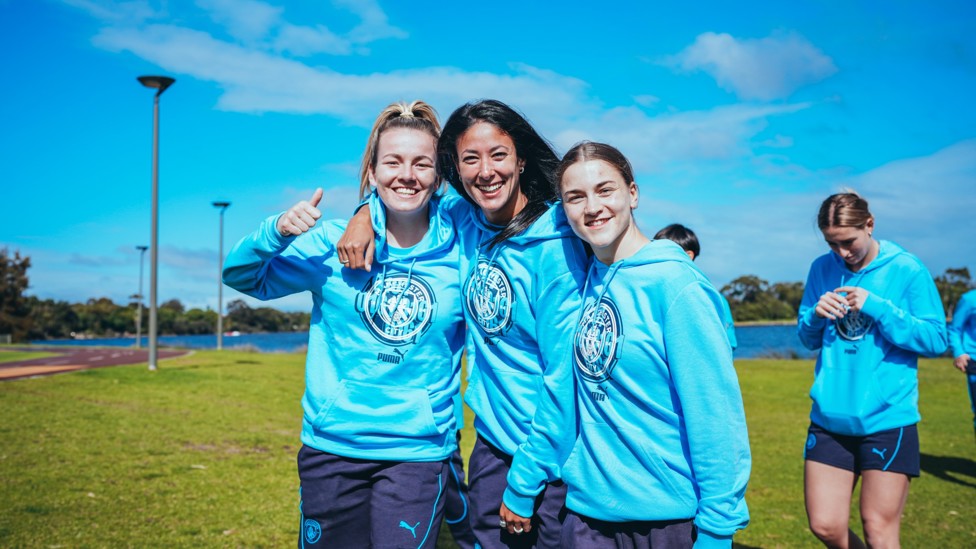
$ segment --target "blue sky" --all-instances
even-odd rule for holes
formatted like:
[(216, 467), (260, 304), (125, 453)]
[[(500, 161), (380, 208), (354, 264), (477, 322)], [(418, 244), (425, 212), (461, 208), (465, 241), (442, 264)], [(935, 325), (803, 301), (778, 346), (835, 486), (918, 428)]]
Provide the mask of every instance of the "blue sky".
[[(582, 138), (605, 141), (620, 147), (633, 161), (641, 190), (640, 225), (650, 235), (666, 223), (681, 222), (696, 230), (702, 241), (701, 267), (720, 286), (745, 273), (773, 281), (803, 280), (812, 258), (827, 251), (813, 219), (821, 199), (847, 186), (870, 200), (877, 222), (876, 236), (897, 242), (920, 257), (935, 276), (954, 266), (976, 271), (976, 39), (976, 5), (969, 1), (763, 2), (592, 2), (457, 2), (198, 0), (194, 1), (0, 0), (0, 189), (0, 246), (31, 256), (31, 295), (73, 301), (106, 296), (121, 304), (138, 291), (139, 253), (134, 246), (150, 243), (152, 92), (136, 83), (140, 74), (165, 74), (177, 81), (161, 98), (159, 301), (176, 297), (189, 306), (217, 308), (218, 214), (211, 201), (231, 200), (225, 219), (225, 250), (264, 219), (324, 186), (323, 206), (328, 217), (346, 217), (356, 200), (358, 161), (374, 115), (392, 100), (422, 98), (436, 106), (443, 120), (461, 103), (495, 97), (520, 109), (561, 153)], [(304, 310), (311, 301), (304, 295), (273, 304), (288, 310)], [(227, 288), (224, 303), (241, 296)]]

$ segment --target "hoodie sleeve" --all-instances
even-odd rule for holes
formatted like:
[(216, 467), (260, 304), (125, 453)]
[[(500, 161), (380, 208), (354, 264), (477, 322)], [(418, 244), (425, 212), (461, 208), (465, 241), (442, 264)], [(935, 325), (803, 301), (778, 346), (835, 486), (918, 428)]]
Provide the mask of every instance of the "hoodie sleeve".
[(814, 262), (809, 271), (798, 313), (798, 325), (797, 330), (800, 341), (809, 350), (817, 350), (822, 346), (823, 332), (826, 326), (826, 319), (816, 315), (815, 308), (820, 298), (816, 284), (817, 274), (817, 262)]
[(723, 320), (730, 345), (733, 352), (738, 346), (734, 325), (734, 320), (728, 300), (723, 296), (720, 295), (723, 309)]
[(301, 236), (281, 236), (275, 225), (280, 214), (266, 219), (257, 230), (239, 241), (229, 253), (225, 261), (222, 276), (223, 282), (230, 287), (252, 297), (263, 300), (273, 299), (315, 288), (321, 288), (329, 271), (323, 267), (321, 256), (334, 252), (324, 240), (324, 227), (318, 226)]
[(543, 381), (539, 402), (532, 420), (528, 439), (516, 449), (508, 475), (508, 485), (503, 495), (503, 502), (513, 512), (524, 517), (532, 516), (536, 498), (549, 482), (561, 478), (560, 470), (575, 442), (577, 429), (575, 376), (573, 371), (572, 346), (585, 272), (580, 269), (561, 274), (544, 289), (535, 305), (537, 324), (537, 339), (543, 360)]
[(699, 281), (689, 284), (678, 293), (666, 312), (663, 335), (674, 389), (680, 403), (687, 435), (691, 466), (699, 497), (698, 509), (694, 521), (700, 532), (695, 547), (731, 547), (731, 536), (750, 522), (745, 493), (751, 470), (751, 456), (742, 397), (721, 317), (720, 295), (706, 283)]
[[(927, 356), (936, 356), (946, 351), (948, 342), (944, 310), (937, 290), (931, 276), (925, 268), (921, 267), (913, 273), (903, 296), (898, 304), (871, 291), (861, 311), (874, 319), (882, 335), (893, 344), (903, 349)], [(908, 309), (899, 308), (899, 304), (906, 304)]]
[(976, 292), (967, 292), (958, 301), (953, 311), (952, 320), (948, 327), (948, 336), (953, 358), (959, 357), (963, 354), (967, 354), (967, 350), (963, 346), (962, 337), (965, 327), (967, 321), (971, 315), (976, 314), (976, 302)]

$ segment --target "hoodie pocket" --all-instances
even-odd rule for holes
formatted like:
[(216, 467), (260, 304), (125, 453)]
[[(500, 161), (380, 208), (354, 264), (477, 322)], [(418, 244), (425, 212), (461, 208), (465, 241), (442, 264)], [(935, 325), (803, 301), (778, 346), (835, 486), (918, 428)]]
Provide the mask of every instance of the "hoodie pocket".
[(346, 438), (357, 436), (395, 436), (413, 438), (423, 438), (439, 434), (434, 418), (429, 395), (426, 388), (380, 385), (347, 380), (342, 382), (339, 390), (329, 405), (320, 413), (315, 422), (316, 428), (337, 437)]
[(846, 367), (828, 367), (822, 368), (811, 389), (810, 395), (827, 430), (844, 434), (858, 435), (865, 434), (867, 420), (889, 408), (889, 404), (880, 386), (876, 369), (844, 366)]
[(589, 511), (600, 510), (599, 514), (613, 517), (617, 520), (646, 520), (648, 516), (674, 518), (686, 518), (694, 515), (697, 500), (688, 470), (682, 472), (677, 469), (687, 469), (688, 465), (669, 467), (655, 450), (645, 447), (648, 440), (646, 435), (635, 430), (594, 423), (584, 423), (581, 427), (582, 432), (563, 468), (563, 478), (577, 494), (576, 498), (585, 501)]

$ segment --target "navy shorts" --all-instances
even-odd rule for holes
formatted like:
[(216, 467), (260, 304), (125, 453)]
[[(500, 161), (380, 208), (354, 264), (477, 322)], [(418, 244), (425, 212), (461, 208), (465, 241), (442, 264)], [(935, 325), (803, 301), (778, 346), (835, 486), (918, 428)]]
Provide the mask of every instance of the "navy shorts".
[(298, 453), (298, 465), (301, 487), (299, 548), (361, 549), (367, 547), (375, 549), (411, 548), (434, 549), (444, 515), (444, 494), (450, 473), (449, 460), (437, 462), (402, 462), (376, 461), (348, 458), (325, 452), (303, 445)]
[(594, 519), (569, 511), (563, 528), (561, 548), (566, 549), (602, 549), (663, 547), (673, 549), (692, 549), (696, 536), (696, 530), (692, 519), (665, 521), (644, 521), (610, 522)]
[(469, 462), (469, 491), (471, 527), (481, 549), (561, 549), (560, 540), (566, 514), (565, 501), (567, 486), (561, 481), (550, 483), (536, 499), (530, 532), (518, 535), (510, 534), (499, 526), (499, 513), (504, 491), (508, 485), (507, 476), (513, 458), (478, 435)]
[(804, 455), (805, 459), (851, 471), (858, 475), (865, 470), (877, 470), (907, 474), (910, 477), (918, 477), (920, 473), (920, 452), (917, 425), (911, 425), (862, 436), (841, 435), (827, 431), (818, 425), (811, 423), (808, 432)]

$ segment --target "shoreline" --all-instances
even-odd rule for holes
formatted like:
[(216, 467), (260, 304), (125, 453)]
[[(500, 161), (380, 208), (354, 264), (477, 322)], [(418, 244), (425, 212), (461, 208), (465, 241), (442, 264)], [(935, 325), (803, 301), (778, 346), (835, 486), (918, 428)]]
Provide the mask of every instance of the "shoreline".
[(760, 320), (752, 321), (734, 322), (734, 327), (770, 326), (787, 326), (796, 325), (798, 319), (792, 319), (790, 320)]

